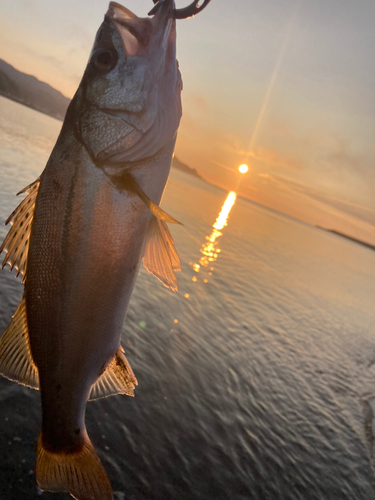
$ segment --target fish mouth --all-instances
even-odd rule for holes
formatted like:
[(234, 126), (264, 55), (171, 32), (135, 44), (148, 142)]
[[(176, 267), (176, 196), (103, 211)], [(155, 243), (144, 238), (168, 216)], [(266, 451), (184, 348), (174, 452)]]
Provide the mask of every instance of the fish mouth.
[[(134, 93), (135, 98), (141, 96), (139, 109), (125, 108), (105, 110), (106, 114), (110, 114), (123, 122), (127, 129), (126, 133), (97, 154), (97, 158), (110, 164), (136, 161), (153, 155), (175, 136), (181, 114), (180, 94), (181, 86), (181, 78), (176, 60), (176, 22), (174, 17), (175, 7), (174, 0), (163, 0), (152, 18), (140, 18), (128, 9), (117, 2), (110, 2), (108, 10), (104, 19), (115, 28), (124, 53), (119, 56), (125, 58), (124, 68), (128, 68), (135, 85), (137, 78), (135, 71), (139, 67), (139, 87)], [(128, 95), (133, 99), (133, 92)]]
[(167, 43), (170, 30), (174, 17), (175, 5), (173, 0), (164, 0), (160, 7), (152, 18), (141, 18), (122, 5), (116, 2), (110, 2), (108, 10), (104, 19), (114, 22), (121, 36), (127, 55), (137, 55), (139, 51), (147, 46), (152, 36), (156, 35), (160, 32), (164, 32), (162, 43), (163, 48), (166, 48)]

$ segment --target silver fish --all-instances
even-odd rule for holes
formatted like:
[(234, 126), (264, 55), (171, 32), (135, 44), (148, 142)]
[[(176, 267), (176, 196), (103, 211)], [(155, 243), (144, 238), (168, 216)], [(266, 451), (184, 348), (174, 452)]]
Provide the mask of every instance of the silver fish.
[(111, 2), (97, 36), (81, 83), (69, 107), (61, 132), (43, 173), (35, 182), (23, 190), (28, 195), (8, 219), (12, 226), (0, 249), (6, 252), (3, 267), (7, 263), (24, 277), (24, 296), (0, 342), (0, 373), (6, 378), (41, 391), (42, 427), (38, 442), (36, 480), (43, 490), (68, 492), (78, 500), (108, 500), (114, 498), (107, 475), (86, 432), (85, 413), (87, 401), (117, 394), (132, 395), (137, 381), (120, 345), (121, 330), (141, 260), (148, 271), (173, 290), (177, 290), (175, 271), (179, 269), (179, 259), (166, 222), (178, 222), (163, 211), (159, 205), (168, 178), (181, 112), (182, 82), (176, 59), (176, 18), (187, 17), (203, 9), (194, 2), (187, 12), (176, 11), (173, 0), (160, 0), (151, 12), (152, 18), (139, 18), (118, 3)]

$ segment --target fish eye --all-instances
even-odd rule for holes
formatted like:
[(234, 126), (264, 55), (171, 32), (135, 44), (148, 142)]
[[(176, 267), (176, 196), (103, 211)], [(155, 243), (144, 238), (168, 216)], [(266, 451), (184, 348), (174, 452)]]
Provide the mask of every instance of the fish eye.
[(112, 70), (115, 66), (117, 62), (118, 58), (117, 53), (115, 50), (108, 48), (102, 48), (95, 51), (90, 61), (93, 66), (99, 71), (103, 73), (107, 73)]

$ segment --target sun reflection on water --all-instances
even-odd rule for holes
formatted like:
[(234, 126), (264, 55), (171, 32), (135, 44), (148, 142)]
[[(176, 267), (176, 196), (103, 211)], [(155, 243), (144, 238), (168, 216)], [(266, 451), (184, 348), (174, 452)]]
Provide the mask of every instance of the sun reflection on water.
[[(218, 238), (223, 234), (222, 231), (228, 223), (228, 218), (231, 210), (236, 200), (236, 192), (230, 191), (222, 207), (221, 211), (213, 225), (213, 229), (210, 235), (206, 237), (206, 241), (202, 246), (200, 250), (203, 256), (199, 259), (199, 263), (191, 263), (192, 267), (195, 273), (199, 273), (202, 265), (205, 269), (212, 263), (216, 261), (221, 251), (218, 245)], [(209, 276), (212, 276), (213, 267), (210, 268)], [(199, 279), (195, 276), (191, 279), (195, 282)], [(208, 283), (208, 279), (203, 279), (204, 283)]]
[(228, 217), (231, 210), (236, 200), (236, 193), (232, 190), (228, 195), (225, 201), (221, 211), (213, 226), (214, 229), (219, 230), (223, 229), (227, 224)]
[[(220, 236), (222, 236), (224, 228), (227, 226), (230, 213), (236, 201), (236, 192), (232, 191), (228, 193), (228, 194), (217, 218), (213, 225), (211, 234), (205, 237), (205, 241), (202, 245), (200, 249), (201, 256), (198, 262), (188, 262), (193, 272), (191, 276), (191, 280), (194, 284), (199, 282), (204, 286), (209, 283), (209, 282), (212, 277), (214, 269), (212, 263), (216, 261), (221, 251), (218, 245), (218, 240)], [(170, 333), (177, 334), (183, 326), (176, 317), (171, 325)], [(191, 287), (187, 286), (183, 293), (184, 300), (191, 298), (193, 291), (193, 286), (191, 283)]]

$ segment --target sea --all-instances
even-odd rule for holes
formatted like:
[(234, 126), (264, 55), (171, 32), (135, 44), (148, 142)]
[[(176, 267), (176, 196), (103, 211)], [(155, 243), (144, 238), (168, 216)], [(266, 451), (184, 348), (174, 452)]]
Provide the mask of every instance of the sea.
[[(375, 500), (374, 450), (375, 372), (375, 252), (356, 243), (262, 207), (173, 168), (161, 207), (185, 225), (170, 227), (182, 262), (177, 294), (169, 290), (141, 267), (123, 328), (122, 345), (139, 382), (134, 397), (118, 396), (88, 403), (86, 420), (89, 434), (108, 473), (117, 500)], [(41, 423), (40, 393), (0, 378), (0, 500), (69, 499), (67, 494), (40, 493), (35, 482), (36, 445)], [(0, 97), (0, 240), (8, 233), (4, 222), (20, 200), (14, 195), (40, 175), (46, 163), (62, 122)], [(6, 266), (0, 273), (0, 332), (5, 329), (21, 298), (23, 285)]]

